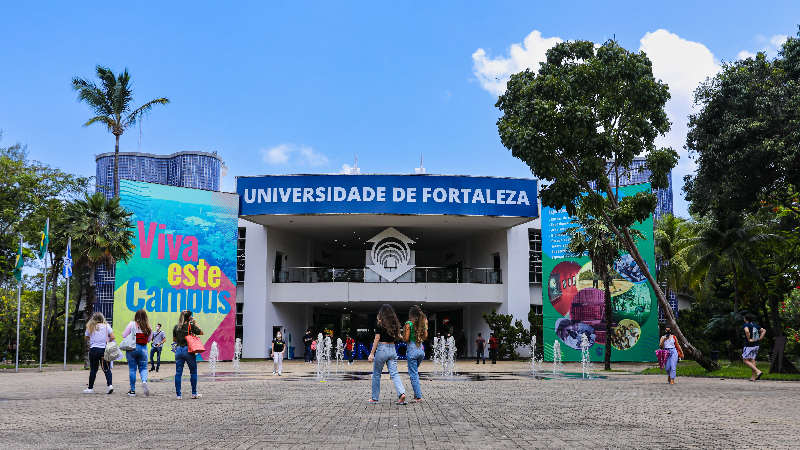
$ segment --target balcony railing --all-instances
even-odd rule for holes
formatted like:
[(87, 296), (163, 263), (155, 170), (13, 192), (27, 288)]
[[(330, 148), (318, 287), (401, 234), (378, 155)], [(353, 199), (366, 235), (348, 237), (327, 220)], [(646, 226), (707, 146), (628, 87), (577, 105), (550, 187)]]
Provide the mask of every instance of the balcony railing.
[[(273, 282), (280, 283), (353, 282), (386, 282), (380, 276), (369, 268), (295, 267), (273, 271)], [(502, 284), (501, 270), (488, 268), (454, 268), (432, 267), (415, 267), (395, 282), (402, 283), (465, 283)]]

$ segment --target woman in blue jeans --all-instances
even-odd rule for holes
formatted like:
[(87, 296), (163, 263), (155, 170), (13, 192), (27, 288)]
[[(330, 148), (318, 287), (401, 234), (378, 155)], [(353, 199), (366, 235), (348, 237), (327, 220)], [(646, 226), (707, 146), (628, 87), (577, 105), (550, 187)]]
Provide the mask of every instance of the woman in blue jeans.
[(186, 340), (187, 335), (203, 335), (203, 331), (196, 324), (192, 316), (192, 312), (188, 310), (183, 310), (180, 315), (178, 324), (173, 328), (173, 340), (176, 344), (175, 360), (176, 362), (176, 374), (175, 378), (176, 398), (182, 400), (181, 382), (185, 363), (189, 366), (190, 374), (190, 380), (192, 392), (192, 399), (197, 399), (203, 396), (197, 392), (197, 367), (196, 354), (188, 352), (188, 344)]
[(419, 306), (415, 305), (409, 309), (409, 320), (405, 324), (403, 334), (403, 339), (407, 344), (407, 350), (406, 355), (408, 372), (414, 393), (414, 397), (413, 401), (418, 402), (423, 400), (421, 392), (421, 388), (419, 376), (419, 367), (424, 359), (424, 354), (423, 343), (427, 338), (427, 318)]
[(152, 329), (149, 324), (147, 313), (144, 309), (140, 309), (135, 313), (134, 320), (128, 324), (123, 333), (123, 338), (127, 337), (130, 333), (135, 333), (136, 345), (135, 350), (126, 352), (127, 360), (129, 368), (130, 388), (127, 396), (135, 396), (135, 386), (137, 369), (141, 376), (142, 388), (145, 396), (149, 396), (147, 363), (148, 359), (147, 350), (147, 345), (152, 339)]
[(402, 405), (407, 404), (404, 389), (397, 370), (397, 356), (395, 342), (401, 339), (401, 329), (398, 318), (390, 305), (384, 304), (378, 313), (374, 340), (368, 361), (373, 362), (372, 387), (372, 393), (369, 403), (378, 403), (380, 395), (380, 380), (384, 364), (388, 367), (388, 371), (395, 386), (398, 397), (397, 404)]

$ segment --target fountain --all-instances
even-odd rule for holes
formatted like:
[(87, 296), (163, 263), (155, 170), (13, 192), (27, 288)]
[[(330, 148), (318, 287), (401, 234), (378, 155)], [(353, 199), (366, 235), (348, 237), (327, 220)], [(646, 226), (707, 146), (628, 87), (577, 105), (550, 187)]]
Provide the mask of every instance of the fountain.
[(216, 375), (216, 365), (219, 360), (219, 351), (217, 343), (213, 342), (210, 349), (209, 354), (208, 364), (209, 368), (209, 373), (212, 377)]
[(553, 346), (553, 375), (562, 374), (563, 370), (562, 358), (559, 340), (555, 340)]
[(587, 334), (583, 333), (581, 335), (581, 357), (583, 378), (591, 379), (593, 371), (593, 365), (590, 359), (589, 349), (591, 345), (588, 338)]
[(234, 346), (234, 352), (232, 364), (233, 366), (233, 370), (236, 374), (241, 373), (240, 368), (240, 362), (242, 351), (242, 343), (241, 338), (236, 338)]
[(442, 358), (444, 347), (444, 338), (434, 337), (433, 340), (433, 364), (434, 362), (433, 370), (433, 374), (438, 373), (437, 370), (442, 363)]
[(316, 349), (317, 363), (317, 371), (316, 376), (318, 380), (323, 380), (326, 375), (330, 376), (330, 361), (331, 341), (330, 337), (323, 337), (323, 333), (319, 333), (318, 336)]
[(343, 344), (341, 338), (337, 338), (336, 349), (336, 372), (338, 375), (339, 371), (339, 367), (342, 360), (344, 356), (344, 351)]
[(534, 377), (543, 372), (542, 366), (543, 360), (536, 357), (536, 350), (537, 338), (534, 334), (531, 339), (531, 364), (532, 372)]
[(447, 378), (452, 378), (455, 374), (455, 357), (457, 349), (455, 344), (455, 340), (452, 336), (446, 340), (446, 347), (444, 350), (444, 356), (442, 364), (442, 375)]

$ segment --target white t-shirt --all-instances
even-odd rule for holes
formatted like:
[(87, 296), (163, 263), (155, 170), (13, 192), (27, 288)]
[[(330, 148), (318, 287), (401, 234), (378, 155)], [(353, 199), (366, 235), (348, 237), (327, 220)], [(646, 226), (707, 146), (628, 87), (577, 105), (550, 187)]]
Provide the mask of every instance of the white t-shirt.
[(89, 336), (90, 348), (106, 348), (106, 343), (109, 339), (107, 335), (113, 332), (112, 327), (107, 324), (99, 324), (96, 328), (94, 332), (90, 333), (87, 328), (85, 332), (85, 336)]

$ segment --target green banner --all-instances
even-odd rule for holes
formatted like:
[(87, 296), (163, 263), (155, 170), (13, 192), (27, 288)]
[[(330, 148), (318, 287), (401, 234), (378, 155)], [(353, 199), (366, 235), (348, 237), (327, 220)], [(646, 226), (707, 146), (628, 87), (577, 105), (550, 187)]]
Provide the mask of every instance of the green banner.
[[(655, 351), (659, 345), (657, 297), (638, 266), (629, 254), (624, 253), (611, 271), (612, 319), (612, 336), (606, 336), (604, 307), (605, 285), (594, 275), (589, 257), (575, 258), (566, 256), (565, 247), (569, 238), (560, 234), (565, 230), (576, 225), (569, 223), (572, 219), (566, 212), (542, 207), (543, 275), (544, 354), (546, 360), (552, 361), (554, 343), (559, 342), (563, 361), (581, 361), (581, 336), (586, 335), (590, 343), (589, 353), (592, 361), (604, 361), (605, 345), (612, 345), (612, 361), (656, 361)], [(653, 222), (652, 217), (632, 227), (642, 232), (646, 239), (639, 241), (637, 246), (651, 274), (655, 275), (655, 264), (653, 234)], [(619, 187), (620, 198), (650, 189), (649, 183)]]

